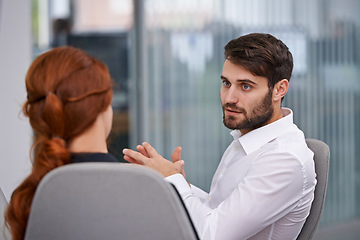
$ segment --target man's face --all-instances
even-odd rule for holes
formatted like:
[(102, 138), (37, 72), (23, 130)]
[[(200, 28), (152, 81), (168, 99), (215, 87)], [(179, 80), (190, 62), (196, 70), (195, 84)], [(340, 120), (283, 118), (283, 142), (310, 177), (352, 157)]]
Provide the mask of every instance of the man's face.
[(272, 99), (272, 91), (269, 90), (267, 78), (253, 75), (252, 73), (239, 65), (234, 64), (228, 60), (226, 60), (223, 66), (223, 70), (221, 78), (222, 82), (221, 91), (221, 99), (223, 111), (223, 121), (225, 126), (230, 129), (237, 129), (241, 131), (243, 135), (255, 129), (263, 126), (269, 123), (273, 115), (274, 109)]

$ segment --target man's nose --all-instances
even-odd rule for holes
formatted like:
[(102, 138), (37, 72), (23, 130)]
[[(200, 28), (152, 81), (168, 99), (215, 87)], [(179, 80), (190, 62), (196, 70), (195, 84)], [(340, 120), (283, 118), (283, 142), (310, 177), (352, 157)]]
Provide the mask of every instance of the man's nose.
[(227, 92), (226, 94), (225, 101), (228, 103), (237, 103), (238, 101), (238, 96), (235, 90), (235, 88), (232, 88), (230, 87)]

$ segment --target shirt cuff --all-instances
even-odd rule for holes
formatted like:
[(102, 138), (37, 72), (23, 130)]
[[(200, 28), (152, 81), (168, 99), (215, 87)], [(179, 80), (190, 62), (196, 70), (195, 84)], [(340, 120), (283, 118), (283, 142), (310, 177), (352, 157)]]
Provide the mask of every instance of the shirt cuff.
[(182, 197), (184, 199), (191, 195), (191, 189), (188, 183), (185, 179), (182, 174), (175, 174), (165, 178), (165, 180), (173, 184), (176, 188)]

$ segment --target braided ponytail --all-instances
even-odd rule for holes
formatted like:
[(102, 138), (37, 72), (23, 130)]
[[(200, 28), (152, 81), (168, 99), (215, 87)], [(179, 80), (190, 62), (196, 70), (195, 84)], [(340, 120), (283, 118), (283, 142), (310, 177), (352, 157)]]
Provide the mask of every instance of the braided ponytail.
[(39, 56), (29, 68), (26, 79), (26, 86), (28, 94), (28, 99), (23, 108), (24, 115), (29, 117), (30, 123), (34, 131), (34, 140), (32, 148), (33, 166), (30, 174), (17, 188), (13, 193), (5, 215), (6, 224), (10, 231), (13, 240), (22, 240), (25, 235), (26, 227), (33, 197), (39, 183), (48, 172), (60, 166), (70, 163), (70, 153), (67, 146), (69, 141), (83, 132), (94, 123), (98, 114), (105, 110), (111, 101), (112, 95), (110, 75), (105, 65), (78, 49), (70, 47), (59, 47)]

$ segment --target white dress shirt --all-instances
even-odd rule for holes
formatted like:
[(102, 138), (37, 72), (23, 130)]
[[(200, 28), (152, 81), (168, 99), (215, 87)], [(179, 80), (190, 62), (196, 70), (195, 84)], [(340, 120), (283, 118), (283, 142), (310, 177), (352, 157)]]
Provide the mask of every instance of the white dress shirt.
[(209, 194), (194, 186), (189, 186), (184, 177), (180, 173), (165, 178), (175, 185), (183, 199), (201, 239), (237, 240), (248, 239), (262, 239), (287, 240), (296, 239), (309, 213), (314, 194), (316, 179), (312, 152), (307, 147), (304, 135), (293, 122), (293, 114), (290, 109), (282, 108), (284, 117), (272, 123), (241, 136), (240, 131), (236, 130), (230, 132), (234, 139), (225, 152), (213, 177)]

